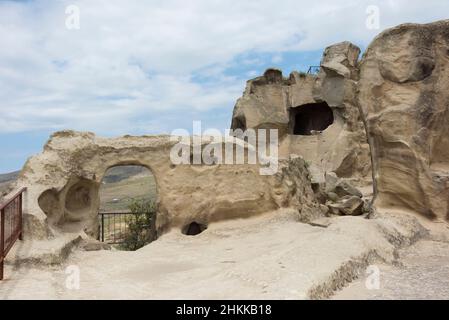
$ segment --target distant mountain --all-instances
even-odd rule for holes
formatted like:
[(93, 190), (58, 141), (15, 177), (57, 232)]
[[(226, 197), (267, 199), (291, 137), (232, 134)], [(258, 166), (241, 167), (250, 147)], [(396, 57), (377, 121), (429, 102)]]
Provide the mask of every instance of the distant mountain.
[(4, 174), (0, 174), (0, 197), (1, 197), (3, 193), (7, 193), (8, 192), (8, 188), (12, 182), (14, 182), (17, 178), (20, 172), (21, 171), (17, 171), (13, 172)]
[(103, 182), (108, 183), (114, 183), (119, 182), (121, 181), (148, 171), (148, 169), (144, 167), (140, 166), (117, 166), (119, 167), (114, 167), (108, 170), (105, 177), (103, 178)]
[[(108, 183), (114, 183), (122, 181), (134, 176), (144, 173), (149, 172), (147, 168), (140, 166), (120, 166), (109, 169), (106, 175), (103, 180), (103, 182)], [(16, 180), (20, 172), (19, 170), (14, 172), (4, 174), (0, 174), (0, 194), (1, 194), (7, 191), (9, 185)]]
[(4, 183), (13, 181), (13, 180), (17, 179), (18, 175), (19, 175), (20, 171), (17, 171), (13, 172), (4, 174), (0, 174), (0, 183)]

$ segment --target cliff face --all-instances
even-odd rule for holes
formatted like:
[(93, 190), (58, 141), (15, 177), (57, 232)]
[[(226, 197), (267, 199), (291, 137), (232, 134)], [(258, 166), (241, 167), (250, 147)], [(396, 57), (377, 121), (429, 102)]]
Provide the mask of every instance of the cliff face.
[(357, 87), (359, 48), (347, 41), (329, 47), (324, 51), (319, 74), (301, 74), (297, 72), (291, 73), (288, 79), (283, 77), (280, 70), (270, 69), (261, 77), (248, 81), (246, 90), (235, 106), (231, 125), (232, 129), (255, 129), (266, 128), (279, 129), (280, 144), (280, 157), (287, 157), (292, 154), (299, 154), (310, 163), (314, 181), (323, 183), (325, 173), (333, 171), (343, 178), (350, 178), (361, 184), (370, 182), (371, 176), (369, 149), (362, 120), (357, 105), (356, 93)]
[(279, 70), (269, 70), (261, 77), (248, 81), (246, 90), (235, 106), (231, 128), (276, 128), (280, 130), (280, 155), (286, 157), (292, 154), (299, 154), (310, 163), (314, 179), (321, 183), (326, 172), (334, 171), (339, 177), (348, 178), (358, 183), (369, 182), (372, 173), (374, 187), (375, 207), (380, 211), (396, 210), (414, 212), (429, 218), (449, 219), (449, 20), (424, 25), (406, 24), (385, 31), (372, 42), (361, 61), (357, 60), (360, 50), (351, 43), (345, 42), (328, 47), (323, 54), (320, 71), (317, 75), (306, 75), (293, 72), (287, 80)]
[(373, 171), (375, 179), (375, 204), (378, 209), (398, 209), (412, 211), (430, 218), (439, 218), (449, 220), (448, 202), (449, 198), (449, 30), (449, 20), (424, 25), (406, 24), (388, 30), (379, 35), (368, 48), (360, 65), (360, 75), (358, 101), (363, 114), (373, 157)]

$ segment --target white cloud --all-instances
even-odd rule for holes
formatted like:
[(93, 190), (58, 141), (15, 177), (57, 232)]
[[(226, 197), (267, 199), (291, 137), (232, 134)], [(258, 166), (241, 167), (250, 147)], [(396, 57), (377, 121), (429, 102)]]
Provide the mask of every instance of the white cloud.
[[(332, 43), (347, 40), (366, 46), (376, 32), (365, 28), (366, 8), (377, 1), (324, 1), (280, 0), (250, 1), (231, 0), (171, 1), (110, 0), (44, 1), (0, 2), (0, 120), (0, 132), (71, 128), (96, 131), (102, 134), (131, 132), (143, 123), (166, 131), (171, 125), (157, 121), (157, 115), (173, 112), (210, 112), (209, 116), (220, 110), (231, 110), (235, 100), (242, 92), (247, 71), (230, 76), (226, 72), (230, 66), (257, 65), (259, 58), (250, 57), (236, 62), (237, 57), (250, 53), (270, 53), (274, 62), (281, 62), (283, 51), (321, 49)], [(447, 1), (421, 1), (390, 0), (377, 2), (381, 10), (381, 27), (388, 27), (403, 22), (426, 22), (443, 17), (448, 8)], [(65, 26), (65, 6), (73, 3), (80, 8), (81, 30), (68, 30)], [(201, 82), (196, 76), (204, 78)]]

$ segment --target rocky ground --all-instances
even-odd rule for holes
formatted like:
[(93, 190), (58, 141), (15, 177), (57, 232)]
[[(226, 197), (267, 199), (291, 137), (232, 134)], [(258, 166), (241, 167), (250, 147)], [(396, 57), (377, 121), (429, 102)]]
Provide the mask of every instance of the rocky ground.
[[(449, 299), (449, 242), (443, 241), (423, 240), (408, 248), (399, 251), (398, 265), (394, 265), (380, 264), (379, 288), (369, 290), (366, 285), (368, 275), (355, 281), (334, 296), (333, 299), (376, 299), (388, 300), (393, 299), (417, 299), (421, 300), (438, 299), (446, 300)], [(371, 287), (369, 282), (368, 280), (368, 287)]]
[[(111, 251), (84, 251), (80, 248), (76, 249), (64, 263), (52, 265), (39, 263), (39, 256), (27, 261), (11, 260), (14, 256), (20, 256), (20, 252), (28, 250), (40, 251), (26, 246), (26, 242), (18, 244), (6, 267), (6, 280), (0, 284), (0, 299), (225, 299), (317, 299), (330, 297), (335, 291), (365, 272), (367, 266), (385, 261), (392, 264), (395, 260), (395, 248), (399, 245), (406, 245), (424, 234), (416, 221), (403, 218), (366, 220), (362, 217), (336, 217), (328, 221), (319, 221), (313, 226), (295, 221), (293, 212), (286, 210), (248, 219), (241, 219), (211, 224), (207, 230), (196, 236), (185, 236), (178, 230), (173, 230), (149, 245), (135, 252)], [(80, 288), (73, 287), (73, 272), (79, 268)], [(54, 248), (53, 254), (58, 257), (62, 253)], [(47, 252), (47, 258), (53, 256)]]

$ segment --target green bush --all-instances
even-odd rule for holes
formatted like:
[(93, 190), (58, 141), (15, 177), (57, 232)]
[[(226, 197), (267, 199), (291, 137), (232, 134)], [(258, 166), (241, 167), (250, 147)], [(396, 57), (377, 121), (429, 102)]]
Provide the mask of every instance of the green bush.
[(126, 222), (128, 226), (128, 231), (123, 242), (120, 247), (121, 249), (129, 251), (135, 251), (150, 243), (156, 239), (155, 221), (156, 219), (156, 206), (153, 201), (145, 200), (133, 200), (128, 207), (131, 213), (126, 216)]

